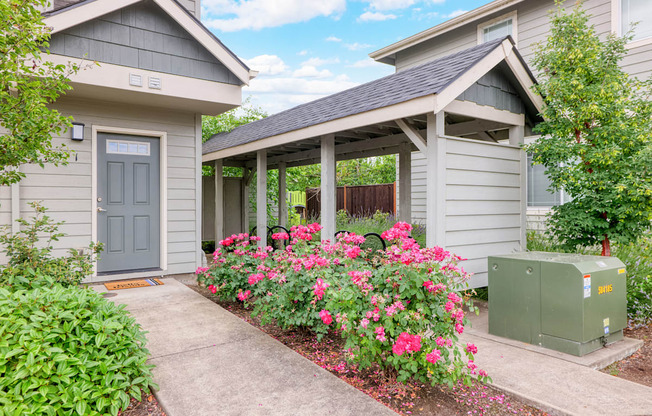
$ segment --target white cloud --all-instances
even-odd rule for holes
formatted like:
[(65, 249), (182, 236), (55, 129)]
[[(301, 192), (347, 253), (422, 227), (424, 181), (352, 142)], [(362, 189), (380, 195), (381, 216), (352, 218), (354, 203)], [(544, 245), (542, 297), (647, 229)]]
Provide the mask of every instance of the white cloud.
[(330, 36), (326, 38), (325, 41), (330, 42), (340, 42), (343, 40), (334, 36)]
[(251, 81), (250, 86), (242, 88), (245, 96), (251, 96), (254, 104), (261, 107), (266, 111), (272, 114), (288, 109), (297, 105), (312, 101), (358, 85), (357, 83), (350, 81), (346, 75), (341, 75), (329, 80), (304, 78), (281, 77), (277, 78), (257, 78)]
[(371, 8), (375, 10), (388, 10), (403, 9), (409, 7), (417, 2), (414, 0), (372, 0), (368, 2)]
[(320, 16), (337, 16), (346, 10), (346, 0), (323, 0), (317, 1), (287, 0), (205, 0), (202, 3), (202, 21), (208, 28), (229, 32), (246, 29), (259, 30), (263, 28), (276, 27), (291, 23), (307, 21)]
[(397, 17), (396, 15), (392, 14), (386, 14), (379, 12), (372, 12), (368, 11), (359, 16), (358, 20), (361, 21), (382, 21), (396, 19)]
[(317, 67), (329, 64), (336, 64), (340, 62), (339, 58), (336, 57), (334, 58), (323, 59), (318, 57), (313, 57), (301, 63), (301, 66), (312, 66)]
[(303, 56), (307, 55), (308, 51), (307, 50), (303, 50), (299, 52), (298, 51), (297, 55), (302, 56)]
[(353, 64), (349, 65), (350, 67), (359, 68), (365, 68), (375, 66), (384, 65), (370, 58), (366, 59), (360, 60), (353, 63)]
[(469, 12), (466, 10), (458, 9), (456, 10), (455, 10), (449, 14), (442, 16), (445, 18), (451, 19), (466, 13)]
[(352, 51), (358, 51), (356, 50), (366, 49), (371, 47), (374, 45), (366, 44), (356, 43), (358, 42), (351, 44), (345, 44), (344, 46), (348, 49)]
[(289, 68), (284, 62), (281, 58), (275, 55), (260, 55), (250, 59), (243, 59), (246, 65), (252, 69), (258, 71), (262, 75), (278, 75), (286, 72)]
[(293, 77), (316, 78), (327, 78), (333, 75), (329, 70), (325, 69), (320, 71), (314, 66), (303, 66), (299, 69), (294, 71), (292, 75)]

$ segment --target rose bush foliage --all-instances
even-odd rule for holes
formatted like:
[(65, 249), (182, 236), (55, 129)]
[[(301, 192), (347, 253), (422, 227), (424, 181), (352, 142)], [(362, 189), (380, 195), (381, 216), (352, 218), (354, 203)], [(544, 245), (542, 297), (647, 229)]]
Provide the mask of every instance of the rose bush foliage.
[(257, 238), (244, 234), (234, 235), (220, 242), (211, 266), (197, 270), (198, 280), (219, 297), (226, 300), (239, 300), (252, 305), (254, 314), (260, 316), (263, 323), (274, 323), (282, 328), (302, 328), (311, 330), (321, 336), (331, 330), (339, 331), (346, 341), (345, 347), (352, 362), (364, 368), (376, 363), (400, 381), (414, 379), (435, 384), (452, 384), (459, 379), (469, 383), (472, 378), (488, 381), (487, 374), (472, 362), (477, 349), (472, 343), (462, 347), (457, 339), (468, 322), (464, 309), (475, 310), (469, 299), (465, 299), (461, 293), (469, 276), (457, 264), (460, 258), (441, 248), (421, 248), (409, 235), (411, 225), (398, 223), (382, 234), (383, 238), (392, 244), (384, 251), (373, 252), (359, 248), (365, 238), (354, 234), (343, 234), (334, 242), (313, 242), (313, 236), (322, 228), (317, 224), (292, 227), (290, 234), (274, 234), (273, 239), (285, 242), (285, 249), (273, 251), (270, 247), (256, 247)]

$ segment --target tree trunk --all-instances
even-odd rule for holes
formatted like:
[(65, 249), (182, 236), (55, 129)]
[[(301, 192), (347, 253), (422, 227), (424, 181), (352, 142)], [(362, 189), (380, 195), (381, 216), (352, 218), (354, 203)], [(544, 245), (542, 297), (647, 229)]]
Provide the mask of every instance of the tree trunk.
[(611, 256), (610, 246), (610, 242), (608, 237), (605, 233), (604, 239), (602, 242), (602, 251), (601, 255), (604, 256)]

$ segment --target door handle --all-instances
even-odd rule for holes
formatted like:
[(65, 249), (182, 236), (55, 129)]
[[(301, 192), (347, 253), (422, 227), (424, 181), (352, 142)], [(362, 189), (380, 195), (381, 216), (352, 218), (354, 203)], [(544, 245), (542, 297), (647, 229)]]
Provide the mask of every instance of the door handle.
[(97, 210), (97, 212), (106, 212), (107, 210), (101, 207), (98, 207)]

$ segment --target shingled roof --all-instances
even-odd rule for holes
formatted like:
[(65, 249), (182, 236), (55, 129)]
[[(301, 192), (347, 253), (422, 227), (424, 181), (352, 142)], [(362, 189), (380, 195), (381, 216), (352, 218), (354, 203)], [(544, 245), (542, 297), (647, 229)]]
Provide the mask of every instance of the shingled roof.
[(473, 47), (465, 50), (352, 88), (290, 109), (260, 120), (241, 126), (229, 132), (213, 135), (203, 146), (203, 154), (214, 152), (322, 123), (404, 102), (428, 95), (439, 93), (501, 44), (506, 38), (502, 38)]

